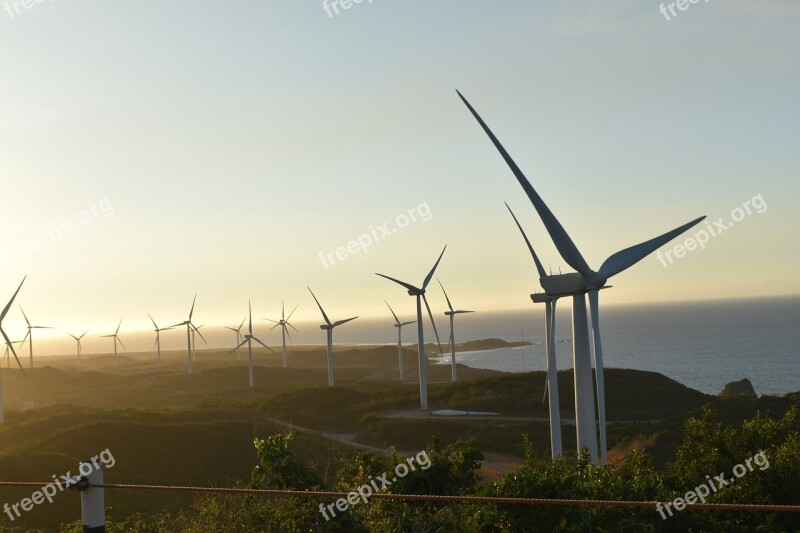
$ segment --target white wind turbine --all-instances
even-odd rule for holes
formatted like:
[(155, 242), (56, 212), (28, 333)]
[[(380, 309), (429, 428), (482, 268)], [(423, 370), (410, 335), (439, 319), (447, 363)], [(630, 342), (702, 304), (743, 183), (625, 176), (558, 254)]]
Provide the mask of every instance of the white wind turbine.
[(170, 330), (175, 328), (173, 327), (159, 328), (155, 322), (152, 316), (148, 313), (147, 313), (155, 329), (156, 339), (154, 345), (154, 349), (157, 349), (157, 354), (158, 366), (161, 366), (161, 357), (160, 336), (160, 332)]
[(286, 327), (290, 327), (297, 332), (297, 330), (289, 321), (291, 317), (296, 310), (299, 304), (291, 311), (288, 317), (285, 317), (285, 309), (283, 299), (282, 301), (282, 312), (281, 319), (277, 321), (275, 320), (265, 318), (263, 319), (277, 324), (270, 329), (270, 331), (280, 326), (282, 330), (282, 345), (283, 367), (287, 367), (288, 363), (286, 347), (286, 336), (288, 335), (291, 342), (291, 337)]
[(194, 325), (192, 322), (192, 318), (196, 300), (196, 294), (195, 294), (188, 318), (186, 321), (170, 326), (173, 327), (186, 326), (187, 338), (188, 367), (188, 373), (192, 375), (193, 365), (193, 343), (192, 330), (194, 329)]
[(431, 280), (438, 265), (446, 249), (446, 244), (433, 267), (424, 280), (421, 289), (399, 280), (382, 274), (376, 273), (376, 275), (386, 278), (406, 288), (410, 296), (416, 297), (418, 341), (418, 357), (419, 371), (420, 401), (421, 409), (428, 410), (427, 380), (427, 360), (425, 354), (424, 336), (422, 314), (422, 303), (424, 303), (431, 321), (441, 354), (441, 345), (439, 341), (438, 333), (430, 307), (425, 296), (427, 286)]
[(52, 329), (52, 327), (42, 326), (32, 326), (28, 318), (20, 305), (20, 310), (22, 313), (26, 323), (28, 332), (23, 340), (23, 344), (26, 339), (29, 339), (29, 352), (30, 368), (33, 368), (33, 336), (32, 329)]
[(5, 359), (6, 364), (6, 368), (10, 368), (10, 347), (16, 344), (21, 347), (26, 341), (25, 339), (18, 341), (11, 341), (11, 343), (6, 345), (4, 352), (3, 358)]
[(121, 327), (122, 319), (121, 319), (116, 330), (114, 334), (100, 336), (103, 338), (114, 338), (114, 364), (116, 368), (118, 366), (117, 351), (117, 341), (126, 351), (126, 347), (119, 337), (118, 334), (120, 327)]
[[(22, 286), (26, 278), (25, 276), (10, 300), (0, 314), (0, 333), (14, 356), (24, 377), (25, 373), (11, 341), (2, 326), (2, 321), (6, 316)], [(0, 424), (4, 423), (3, 404), (2, 373), (0, 371)]]
[(402, 327), (412, 324), (417, 323), (414, 321), (400, 322), (396, 314), (388, 303), (385, 300), (386, 305), (390, 310), (395, 320), (394, 328), (397, 328), (398, 334), (397, 349), (398, 347), (398, 354), (399, 374), (400, 380), (404, 380), (404, 366), (402, 348)]
[(240, 349), (241, 343), (243, 339), (241, 332), (241, 330), (247, 318), (244, 318), (239, 327), (237, 328), (227, 326), (225, 328), (235, 332), (236, 337), (235, 346), (238, 346), (235, 350), (237, 353), (237, 360), (241, 360), (240, 353)]
[[(578, 449), (588, 448), (593, 460), (607, 464), (607, 452), (602, 347), (599, 325), (599, 290), (606, 288), (605, 282), (613, 276), (629, 268), (660, 247), (686, 231), (703, 220), (703, 216), (652, 239), (622, 250), (607, 257), (597, 272), (591, 269), (566, 231), (483, 120), (459, 92), (459, 96), (486, 133), (515, 176), (532, 203), (561, 256), (577, 273), (552, 276), (540, 279), (547, 296), (571, 296), (573, 300), (573, 349), (576, 404), (576, 428)], [(597, 414), (599, 418), (600, 455), (597, 454), (597, 435), (595, 423), (595, 401), (593, 392), (590, 349), (586, 303), (587, 293), (591, 312), (592, 351), (594, 355), (595, 376), (597, 391)]]
[(449, 317), (450, 325), (450, 337), (451, 359), (451, 377), (453, 382), (457, 381), (457, 370), (455, 352), (454, 325), (454, 316), (458, 314), (472, 313), (475, 311), (463, 310), (454, 310), (447, 294), (441, 282), (437, 279), (437, 281), (440, 285), (445, 296), (449, 310), (444, 313), (445, 315)]
[(81, 340), (88, 332), (88, 329), (87, 331), (80, 335), (81, 336), (76, 336), (68, 332), (66, 333), (70, 336), (76, 341), (77, 355), (80, 364), (80, 361), (82, 353), (82, 349)]
[(192, 323), (192, 332), (191, 336), (192, 342), (192, 353), (195, 354), (196, 341), (195, 334), (200, 335), (201, 338), (206, 346), (209, 346), (207, 341), (199, 330), (205, 325), (195, 326)]
[(331, 323), (327, 315), (309, 287), (307, 287), (318, 306), (322, 314), (325, 324), (320, 325), (320, 329), (325, 330), (327, 335), (327, 359), (328, 381), (329, 387), (334, 387), (333, 354), (333, 329), (341, 325), (358, 318), (358, 316), (341, 320)]
[(254, 369), (253, 362), (252, 341), (255, 341), (272, 353), (278, 355), (263, 342), (253, 335), (252, 314), (251, 303), (248, 301), (248, 332), (244, 337), (241, 343), (233, 351), (229, 352), (232, 353), (245, 344), (247, 344), (248, 348), (249, 381), (249, 386), (254, 388)]

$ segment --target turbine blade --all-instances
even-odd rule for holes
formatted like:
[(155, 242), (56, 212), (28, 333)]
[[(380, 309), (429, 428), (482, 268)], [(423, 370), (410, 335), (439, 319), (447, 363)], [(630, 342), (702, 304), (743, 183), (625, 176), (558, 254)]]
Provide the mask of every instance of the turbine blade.
[(437, 277), (437, 281), (442, 289), (446, 299), (448, 307), (452, 313), (453, 309), (453, 308), (450, 301), (448, 296), (440, 280)]
[(282, 300), (282, 320), (286, 319), (285, 318), (285, 306), (283, 298)]
[(158, 336), (157, 336), (154, 342), (154, 344), (152, 348), (151, 347), (151, 351), (155, 351), (156, 347), (158, 343)]
[(346, 319), (337, 321), (330, 326), (335, 327), (344, 324), (350, 321), (354, 320), (359, 317), (355, 316), (357, 317), (353, 317)]
[(455, 314), (461, 314), (470, 313), (474, 313), (474, 311), (468, 310), (457, 310), (452, 312)]
[[(297, 332), (299, 332), (292, 324), (287, 321), (285, 324), (290, 327)], [(287, 329), (287, 333), (288, 335), (288, 331)]]
[(248, 301), (249, 317), (249, 335), (253, 336), (252, 335), (253, 331), (252, 322), (252, 310), (251, 303), (252, 302)]
[(117, 329), (116, 327), (115, 336), (118, 333), (121, 326), (122, 320), (124, 319), (121, 319), (119, 323)]
[(397, 316), (389, 304), (385, 301), (386, 304), (393, 316), (397, 324), (401, 323), (400, 322)]
[(515, 215), (506, 202), (505, 204), (514, 220), (522, 235), (533, 258), (536, 265), (537, 270), (539, 274), (540, 278), (547, 277), (546, 271), (545, 270), (522, 227)]
[(260, 340), (258, 338), (254, 337), (252, 337), (252, 340), (254, 340), (260, 344), (272, 353), (276, 355), (277, 355), (275, 351), (270, 348)]
[(0, 323), (4, 319), (13, 303), (23, 284), (27, 277), (25, 276), (10, 300), (0, 314)]
[(331, 323), (329, 319), (318, 300), (317, 301), (316, 297), (309, 287), (307, 287), (318, 306), (327, 325), (331, 325)]
[(400, 326), (404, 326), (409, 325), (416, 323), (416, 321), (407, 321), (409, 322), (405, 322), (401, 324), (400, 325)]
[(127, 349), (123, 342), (122, 342), (120, 338), (115, 336), (117, 340), (123, 348), (126, 352), (127, 350)]
[[(199, 330), (199, 328), (194, 328), (194, 331), (199, 335), (206, 345), (208, 345), (208, 343), (202, 334)], [(200, 327), (202, 327), (201, 325)]]
[(442, 357), (443, 353), (435, 322), (430, 307), (424, 294), (423, 293), (422, 297), (428, 312), (435, 334), (439, 348), (440, 353), (440, 357)]
[(291, 344), (292, 343), (293, 345), (293, 340), (287, 328), (286, 333), (286, 334), (289, 339)]
[(196, 293), (194, 296), (192, 305), (190, 311), (189, 317), (189, 321), (191, 321), (193, 315), (193, 311), (195, 306), (196, 298)]
[(272, 319), (264, 318), (262, 319), (264, 320), (275, 323), (279, 323), (280, 322)]
[(600, 267), (599, 274), (605, 278), (609, 278), (629, 268), (660, 247), (700, 222), (707, 217), (703, 216), (692, 221), (653, 239), (641, 243), (618, 252), (609, 257)]
[(441, 253), (433, 267), (426, 277), (424, 281), (422, 286), (422, 290), (425, 290), (427, 286), (431, 280), (437, 267), (446, 249), (447, 245), (445, 245)]
[(573, 268), (586, 277), (591, 277), (592, 271), (563, 227), (550, 210), (535, 190), (522, 172), (489, 128), (461, 93), (457, 91), (459, 96), (479, 123), (510, 168), (531, 201), (545, 226), (562, 258)]
[(271, 331), (276, 328), (282, 325), (279, 322), (277, 323), (268, 330), (269, 331)]
[(84, 332), (85, 333), (79, 336), (81, 337), (78, 337), (79, 340), (83, 338), (88, 332), (90, 330), (86, 330), (88, 331)]
[(285, 321), (289, 321), (296, 310), (299, 306), (299, 304), (297, 304), (293, 310), (290, 313), (284, 320)]
[(378, 273), (375, 274), (377, 275), (390, 280), (401, 285), (402, 286), (411, 291), (419, 291), (420, 289), (409, 284), (394, 278)]
[(20, 306), (19, 305), (20, 310), (22, 313), (26, 323), (29, 328), (31, 327), (31, 325), (28, 319), (28, 318), (24, 312), (23, 308)]
[(20, 361), (14, 348), (12, 343), (8, 337), (5, 331), (0, 326), (0, 332), (6, 343), (8, 349), (9, 347), (12, 354), (13, 354), (16, 361), (24, 377), (26, 377), (24, 369)]
[(158, 327), (153, 318), (148, 312), (148, 316), (156, 329), (157, 331), (158, 329)]
[(244, 324), (246, 320), (246, 319), (245, 317), (237, 330), (238, 331), (240, 331)]

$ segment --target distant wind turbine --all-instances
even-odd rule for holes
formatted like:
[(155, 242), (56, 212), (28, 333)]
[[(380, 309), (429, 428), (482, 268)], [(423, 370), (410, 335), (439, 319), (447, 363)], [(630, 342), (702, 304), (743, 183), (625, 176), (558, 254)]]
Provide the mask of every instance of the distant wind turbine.
[(390, 310), (395, 320), (394, 327), (397, 328), (398, 334), (397, 349), (398, 347), (398, 354), (399, 374), (400, 380), (405, 380), (404, 371), (404, 367), (402, 347), (402, 327), (412, 324), (417, 323), (414, 321), (400, 322), (397, 316), (389, 304), (385, 301), (386, 305)]
[(156, 339), (154, 345), (154, 349), (157, 349), (157, 355), (158, 365), (161, 366), (161, 355), (160, 336), (160, 332), (170, 330), (175, 328), (171, 326), (164, 328), (159, 328), (151, 315), (147, 313), (155, 329)]
[(238, 347), (234, 350), (237, 352), (237, 360), (241, 360), (240, 353), (240, 349), (241, 343), (243, 338), (241, 334), (241, 330), (247, 318), (244, 318), (239, 327), (237, 328), (226, 326), (226, 328), (234, 332), (236, 336), (236, 340), (235, 345)]
[(449, 310), (443, 313), (449, 317), (450, 325), (450, 337), (451, 359), (451, 377), (453, 382), (457, 381), (457, 369), (455, 353), (454, 322), (454, 316), (458, 314), (472, 313), (475, 311), (461, 310), (454, 310), (447, 294), (441, 282), (437, 277), (437, 281), (440, 285), (445, 296)]
[[(27, 276), (25, 276), (10, 300), (0, 314), (0, 333), (14, 356), (20, 369), (24, 377), (25, 373), (11, 341), (2, 326), (2, 321), (6, 316), (22, 286)], [(3, 406), (2, 379), (1, 371), (0, 373), (0, 424), (4, 423)]]
[(253, 362), (252, 341), (255, 341), (272, 353), (278, 355), (263, 342), (253, 335), (252, 312), (251, 303), (248, 301), (248, 333), (245, 335), (243, 340), (234, 351), (235, 351), (246, 343), (248, 348), (249, 381), (250, 388), (254, 387), (254, 369)]
[(196, 300), (196, 294), (195, 294), (189, 315), (188, 320), (171, 326), (172, 327), (186, 326), (187, 338), (188, 367), (188, 373), (192, 375), (193, 365), (193, 355), (192, 330), (195, 326), (192, 322), (192, 318)]
[(296, 331), (298, 330), (288, 321), (296, 310), (299, 304), (290, 312), (289, 317), (285, 317), (285, 309), (283, 299), (282, 301), (282, 312), (281, 319), (277, 321), (275, 320), (265, 318), (263, 319), (277, 324), (270, 329), (270, 331), (280, 326), (282, 330), (282, 345), (283, 367), (287, 367), (288, 363), (286, 345), (286, 336), (288, 335), (291, 342), (291, 337), (287, 329), (287, 325)]
[(24, 311), (20, 305), (20, 309), (26, 322), (28, 331), (23, 342), (27, 339), (29, 339), (29, 350), (30, 368), (33, 368), (33, 338), (32, 329), (52, 329), (51, 327), (45, 326), (33, 326), (28, 319)]
[(119, 337), (118, 334), (123, 319), (121, 319), (116, 330), (114, 334), (100, 336), (103, 338), (114, 338), (114, 364), (116, 368), (118, 366), (117, 351), (117, 342), (119, 342), (122, 347), (126, 350), (126, 348), (124, 344)]
[(76, 340), (77, 350), (77, 357), (80, 363), (80, 361), (82, 353), (82, 349), (81, 340), (88, 332), (88, 329), (87, 331), (80, 335), (81, 336), (76, 336), (68, 332), (66, 333), (71, 337)]
[(329, 387), (334, 387), (333, 354), (333, 329), (341, 325), (358, 318), (358, 316), (341, 320), (331, 323), (328, 317), (313, 292), (308, 287), (308, 289), (318, 306), (322, 314), (325, 324), (320, 325), (320, 329), (325, 330), (327, 335), (327, 357), (328, 383)]
[(427, 381), (427, 360), (425, 354), (424, 334), (423, 330), (422, 309), (422, 303), (424, 302), (426, 308), (434, 330), (441, 355), (441, 346), (432, 312), (425, 296), (426, 288), (431, 280), (438, 265), (446, 249), (446, 244), (433, 267), (424, 280), (422, 287), (418, 288), (412, 285), (388, 276), (382, 274), (376, 273), (376, 275), (383, 277), (401, 285), (407, 289), (410, 296), (416, 296), (418, 336), (418, 357), (419, 371), (420, 401), (421, 409), (428, 410)]
[(5, 359), (6, 364), (6, 368), (10, 368), (10, 352), (9, 348), (15, 344), (21, 346), (26, 342), (25, 339), (17, 341), (11, 341), (11, 343), (6, 345), (4, 352), (3, 358)]

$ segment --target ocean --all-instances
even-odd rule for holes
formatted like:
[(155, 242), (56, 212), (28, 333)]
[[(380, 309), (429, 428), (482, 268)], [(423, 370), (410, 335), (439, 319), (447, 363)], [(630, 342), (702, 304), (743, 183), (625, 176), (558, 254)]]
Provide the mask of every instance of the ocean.
[[(758, 393), (780, 395), (800, 389), (800, 296), (773, 298), (607, 306), (600, 309), (605, 368), (631, 368), (658, 372), (705, 393), (718, 394), (727, 382), (749, 378)], [(457, 361), (468, 366), (514, 372), (544, 370), (544, 307), (532, 304), (530, 308), (505, 312), (479, 312), (456, 316), (456, 342), (492, 338), (517, 341), (523, 339), (537, 344), (520, 348), (458, 353)], [(396, 331), (388, 311), (385, 318), (361, 318), (336, 329), (335, 342), (351, 344), (387, 344), (396, 342)], [(563, 370), (572, 366), (570, 299), (562, 299), (558, 308), (556, 333), (558, 368)], [(292, 332), (294, 342), (302, 344), (324, 344), (324, 334), (315, 323), (297, 322), (298, 333)], [(42, 339), (37, 346), (41, 354), (74, 354), (75, 344), (70, 338)], [(153, 332), (122, 332), (120, 334), (130, 351), (152, 351)], [(234, 334), (220, 326), (209, 325), (202, 330), (211, 347), (232, 347)], [(162, 333), (162, 349), (167, 350), (186, 350), (185, 330), (178, 329)], [(255, 335), (274, 347), (280, 343), (280, 329), (269, 331), (270, 323), (254, 320)], [(91, 334), (84, 341), (84, 354), (110, 350), (110, 339), (93, 338)], [(440, 309), (435, 313), (441, 341), (446, 344), (450, 328)], [(404, 343), (416, 343), (415, 325), (404, 329)], [(401, 320), (409, 320), (412, 300), (408, 299), (408, 309), (402, 308)], [(426, 343), (434, 339), (432, 330), (426, 320)], [(198, 343), (199, 350), (207, 347)]]

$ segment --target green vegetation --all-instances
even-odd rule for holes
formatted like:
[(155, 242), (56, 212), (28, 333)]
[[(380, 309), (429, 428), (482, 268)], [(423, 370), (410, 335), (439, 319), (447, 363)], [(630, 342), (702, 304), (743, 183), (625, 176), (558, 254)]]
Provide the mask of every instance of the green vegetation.
[[(336, 352), (337, 388), (327, 388), (324, 351), (314, 346), (290, 351), (290, 368), (281, 368), (279, 357), (259, 353), (253, 390), (247, 387), (247, 366), (223, 351), (199, 352), (194, 375), (185, 375), (185, 362), (175, 354), (165, 354), (166, 364), (157, 369), (151, 356), (130, 355), (116, 370), (107, 357), (87, 358), (80, 370), (69, 360), (29, 371), (27, 380), (14, 370), (3, 372), (7, 422), (0, 427), (0, 479), (43, 482), (77, 468), (77, 462), (109, 448), (117, 463), (105, 475), (110, 482), (234, 487), (249, 485), (348, 490), (367, 475), (385, 472), (406, 454), (427, 450), (434, 462), (429, 470), (417, 472), (391, 488), (395, 492), (452, 493), (547, 497), (672, 498), (704, 481), (706, 474), (723, 472), (763, 448), (770, 454), (770, 469), (749, 474), (741, 486), (717, 496), (720, 501), (791, 502), (798, 473), (796, 411), (800, 393), (779, 397), (716, 397), (702, 394), (654, 372), (606, 369), (609, 448), (613, 467), (596, 467), (575, 459), (571, 371), (558, 372), (566, 459), (550, 463), (547, 404), (542, 402), (545, 373), (506, 374), (460, 367), (458, 383), (450, 383), (448, 366), (431, 365), (429, 395), (431, 408), (496, 412), (494, 417), (437, 417), (419, 411), (414, 352), (407, 353), (406, 381), (398, 381), (394, 347), (353, 347)], [(106, 490), (107, 515), (118, 531), (369, 531), (503, 531), (538, 531), (529, 524), (549, 524), (548, 530), (620, 530), (667, 530), (655, 511), (441, 505), (376, 501), (352, 508), (343, 518), (326, 522), (319, 513), (317, 499), (195, 498), (189, 494)], [(78, 493), (67, 492), (12, 523), (0, 514), (0, 526), (51, 531), (70, 530), (80, 511)], [(670, 519), (667, 524), (683, 530), (696, 519), (707, 530), (743, 530), (771, 520), (768, 531), (799, 527), (785, 516), (691, 512)], [(2, 488), (0, 504), (29, 496), (33, 490)], [(33, 400), (35, 410), (17, 410)]]

